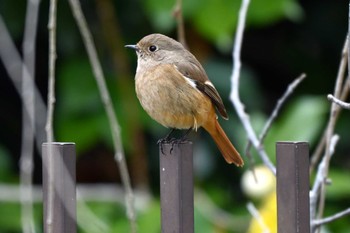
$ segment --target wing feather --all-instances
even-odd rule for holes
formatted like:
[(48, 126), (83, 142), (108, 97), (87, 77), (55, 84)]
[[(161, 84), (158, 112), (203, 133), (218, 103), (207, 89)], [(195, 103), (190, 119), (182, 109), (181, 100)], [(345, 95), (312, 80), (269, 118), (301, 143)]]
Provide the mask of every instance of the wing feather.
[(196, 85), (196, 88), (209, 97), (216, 108), (220, 114), (224, 119), (228, 119), (228, 115), (222, 100), (219, 94), (212, 83), (211, 83), (206, 74), (205, 71), (198, 61), (193, 57), (195, 62), (183, 63), (185, 62), (177, 62), (175, 65), (179, 72), (187, 78), (193, 80)]

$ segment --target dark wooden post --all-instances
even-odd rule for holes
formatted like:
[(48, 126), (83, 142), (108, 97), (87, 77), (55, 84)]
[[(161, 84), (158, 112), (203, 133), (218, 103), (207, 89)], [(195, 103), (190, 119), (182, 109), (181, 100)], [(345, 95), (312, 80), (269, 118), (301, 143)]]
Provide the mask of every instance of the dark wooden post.
[(194, 213), (193, 190), (193, 155), (192, 142), (184, 142), (182, 143), (171, 144), (161, 143), (160, 146), (160, 184), (161, 206), (161, 225), (162, 233), (194, 233)]
[(309, 150), (308, 143), (304, 142), (277, 142), (276, 146), (277, 166), (277, 195), (278, 233), (310, 233), (309, 181)]
[(43, 175), (43, 197), (44, 219), (44, 233), (76, 233), (76, 181), (75, 170), (76, 162), (75, 143), (64, 143), (54, 142), (50, 144), (46, 143), (42, 144)]

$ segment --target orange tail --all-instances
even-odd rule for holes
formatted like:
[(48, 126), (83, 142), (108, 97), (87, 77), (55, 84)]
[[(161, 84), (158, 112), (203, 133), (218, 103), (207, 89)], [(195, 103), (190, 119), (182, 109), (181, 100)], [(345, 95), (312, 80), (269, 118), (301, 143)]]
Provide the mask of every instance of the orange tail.
[(214, 123), (209, 121), (209, 124), (203, 126), (211, 136), (214, 140), (219, 149), (226, 161), (226, 162), (230, 164), (233, 163), (237, 166), (241, 166), (240, 167), (244, 165), (244, 163), (239, 153), (232, 144), (221, 127), (216, 119), (215, 118)]

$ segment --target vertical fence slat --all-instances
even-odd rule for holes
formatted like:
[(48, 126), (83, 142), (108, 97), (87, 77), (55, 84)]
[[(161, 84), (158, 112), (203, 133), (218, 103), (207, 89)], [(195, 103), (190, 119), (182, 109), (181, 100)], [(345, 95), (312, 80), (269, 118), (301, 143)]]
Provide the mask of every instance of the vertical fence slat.
[(276, 146), (277, 166), (277, 195), (278, 233), (310, 233), (310, 219), (309, 196), (309, 150), (308, 143), (304, 142), (277, 142)]
[(161, 225), (162, 233), (194, 233), (194, 214), (193, 191), (193, 151), (191, 142), (183, 142), (185, 143), (174, 144), (160, 143), (160, 184), (161, 206)]
[(76, 174), (75, 176), (76, 168), (76, 164), (75, 143), (61, 143), (55, 142), (51, 144), (45, 143), (42, 146), (43, 172), (43, 197), (44, 219), (44, 233), (76, 233)]

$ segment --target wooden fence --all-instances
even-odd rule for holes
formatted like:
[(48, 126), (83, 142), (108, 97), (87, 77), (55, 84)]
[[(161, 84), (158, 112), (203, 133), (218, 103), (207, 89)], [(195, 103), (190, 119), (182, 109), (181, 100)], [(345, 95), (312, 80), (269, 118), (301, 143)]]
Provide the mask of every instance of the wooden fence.
[[(161, 205), (161, 233), (194, 233), (194, 207), (193, 184), (193, 163), (192, 142), (176, 144), (160, 144), (160, 183)], [(277, 224), (279, 233), (310, 233), (309, 183), (309, 152), (308, 143), (302, 142), (278, 142), (276, 146), (277, 172)], [(43, 171), (44, 233), (76, 233), (76, 207), (75, 174), (75, 145), (71, 143), (54, 143), (50, 146), (43, 143)]]

